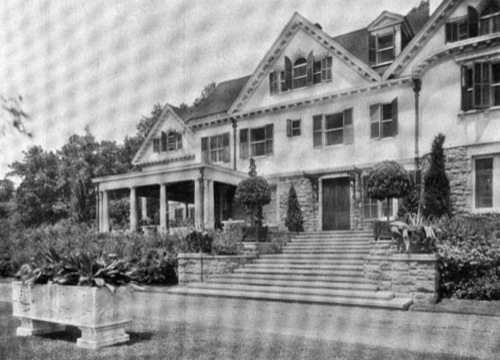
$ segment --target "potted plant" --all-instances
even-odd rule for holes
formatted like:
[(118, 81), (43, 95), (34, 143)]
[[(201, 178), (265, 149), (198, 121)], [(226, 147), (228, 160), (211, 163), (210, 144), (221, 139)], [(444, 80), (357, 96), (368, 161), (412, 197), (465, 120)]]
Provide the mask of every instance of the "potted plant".
[(394, 241), (399, 252), (412, 253), (431, 253), (434, 251), (436, 238), (436, 231), (430, 223), (422, 214), (422, 206), (418, 205), (418, 212), (415, 214), (409, 213), (405, 214), (402, 221), (396, 221), (391, 223), (391, 229), (393, 241)]
[(94, 349), (129, 341), (129, 335), (125, 333), (125, 327), (130, 324), (128, 302), (131, 292), (126, 285), (131, 284), (132, 272), (125, 261), (116, 259), (115, 256), (96, 255), (89, 252), (72, 253), (62, 258), (54, 249), (48, 248), (41, 266), (34, 263), (23, 265), (17, 275), (20, 280), (12, 283), (13, 315), (21, 320), (22, 324), (17, 329), (17, 336), (28, 336), (64, 330), (66, 324), (80, 327), (83, 336), (77, 340), (77, 346)]

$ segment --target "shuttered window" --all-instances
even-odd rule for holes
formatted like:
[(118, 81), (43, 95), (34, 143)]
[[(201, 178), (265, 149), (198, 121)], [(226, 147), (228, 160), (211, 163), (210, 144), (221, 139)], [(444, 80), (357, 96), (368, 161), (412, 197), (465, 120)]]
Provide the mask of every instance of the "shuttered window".
[(250, 154), (253, 158), (253, 156), (259, 156), (268, 155), (273, 153), (273, 125), (271, 124), (264, 127), (250, 129)]
[(342, 112), (333, 114), (321, 115), (317, 115), (313, 117), (313, 147), (322, 147), (324, 137), (325, 146), (344, 144), (350, 144), (354, 142), (353, 117), (353, 109), (347, 109)]
[(228, 132), (223, 134), (210, 137), (205, 137), (201, 139), (202, 151), (202, 155), (203, 161), (207, 162), (216, 163), (226, 163), (230, 162), (230, 150), (229, 141), (230, 137)]
[(287, 122), (287, 137), (293, 137), (300, 136), (301, 134), (301, 121), (300, 119), (296, 120), (292, 120), (288, 119)]
[(398, 101), (396, 97), (391, 103), (379, 104), (375, 104), (370, 106), (370, 136), (372, 139), (392, 137), (398, 135)]
[(485, 109), (494, 106), (500, 106), (500, 62), (495, 63), (481, 62), (462, 67), (461, 81), (462, 83), (462, 110), (467, 111), (473, 109)]
[(468, 12), (466, 16), (447, 23), (445, 29), (445, 42), (454, 42), (470, 38), (477, 37), (480, 31), (479, 26), (479, 15), (476, 9), (470, 6), (468, 8)]

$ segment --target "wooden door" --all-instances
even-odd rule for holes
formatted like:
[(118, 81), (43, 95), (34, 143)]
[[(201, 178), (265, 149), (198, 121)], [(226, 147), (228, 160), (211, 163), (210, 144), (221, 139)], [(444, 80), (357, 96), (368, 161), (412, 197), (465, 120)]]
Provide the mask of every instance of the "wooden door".
[(336, 179), (327, 179), (322, 181), (322, 205), (323, 229), (324, 231), (337, 230), (350, 230), (350, 183), (348, 178), (338, 178)]

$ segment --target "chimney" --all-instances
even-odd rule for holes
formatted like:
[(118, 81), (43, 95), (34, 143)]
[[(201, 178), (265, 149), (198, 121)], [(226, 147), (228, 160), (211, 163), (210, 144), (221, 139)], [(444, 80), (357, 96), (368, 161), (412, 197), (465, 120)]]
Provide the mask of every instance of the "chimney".
[(322, 26), (318, 23), (313, 24), (315, 25), (315, 27), (321, 30), (323, 30)]

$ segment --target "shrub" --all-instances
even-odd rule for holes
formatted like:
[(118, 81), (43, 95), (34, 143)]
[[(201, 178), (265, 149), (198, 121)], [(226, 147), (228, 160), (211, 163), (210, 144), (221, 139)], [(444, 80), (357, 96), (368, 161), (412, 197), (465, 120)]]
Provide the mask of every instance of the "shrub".
[(292, 182), (289, 193), (288, 200), (287, 214), (285, 224), (290, 231), (295, 232), (304, 232), (303, 223), (303, 218), (302, 213), (295, 188)]
[(196, 230), (192, 230), (186, 235), (182, 244), (181, 245), (180, 251), (188, 253), (196, 253), (200, 252), (207, 253), (212, 253), (213, 234), (207, 232), (203, 232)]
[(424, 215), (427, 217), (433, 216), (437, 218), (447, 215), (450, 215), (451, 211), (450, 200), (450, 185), (445, 170), (445, 160), (443, 148), (443, 144), (445, 140), (445, 136), (442, 134), (438, 134), (435, 138), (432, 145), (430, 167), (424, 178)]
[(177, 254), (157, 249), (149, 249), (140, 261), (135, 264), (134, 271), (134, 280), (142, 284), (151, 284), (156, 285), (175, 284), (178, 282), (177, 271)]
[(451, 219), (443, 219), (438, 222), (439, 231), (438, 235), (437, 248), (439, 256), (439, 269), (441, 274), (440, 287), (441, 297), (453, 297), (465, 299), (488, 300), (500, 300), (500, 238), (500, 216), (462, 216)]
[(215, 233), (213, 244), (212, 246), (214, 255), (238, 255), (243, 253), (243, 246), (242, 242), (243, 236), (243, 231), (241, 227), (231, 227), (223, 232), (219, 231)]

